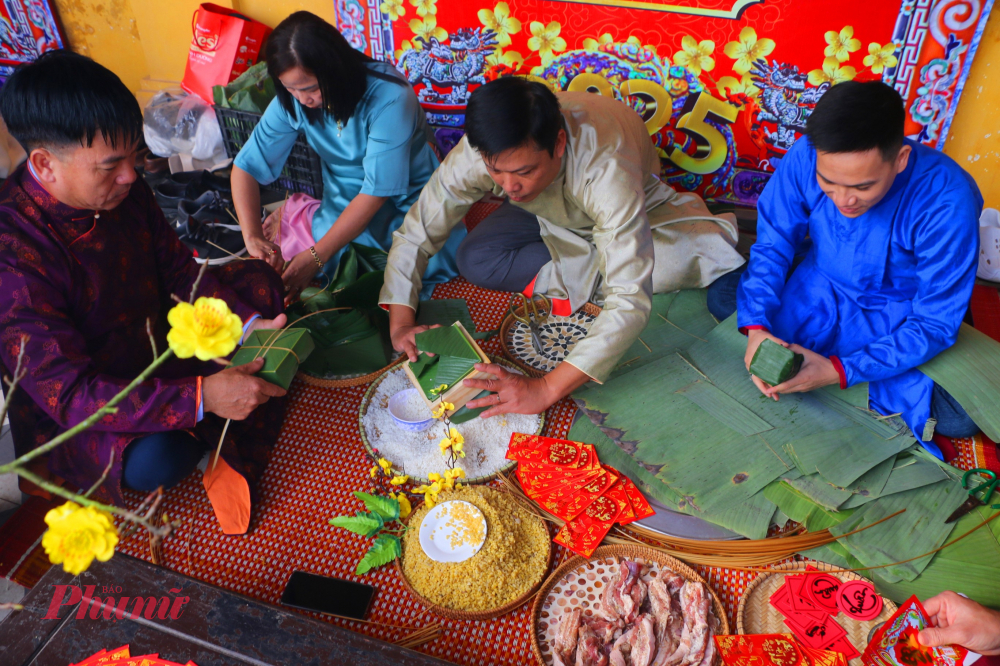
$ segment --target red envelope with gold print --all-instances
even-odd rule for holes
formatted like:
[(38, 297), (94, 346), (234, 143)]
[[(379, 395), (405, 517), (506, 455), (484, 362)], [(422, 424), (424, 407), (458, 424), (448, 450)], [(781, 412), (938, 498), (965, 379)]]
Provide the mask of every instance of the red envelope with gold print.
[(563, 487), (537, 500), (544, 509), (559, 518), (566, 521), (572, 520), (598, 498), (602, 496), (617, 480), (618, 476), (603, 469), (598, 476), (581, 486), (572, 485)]
[(578, 517), (565, 523), (556, 536), (554, 541), (585, 557), (590, 557), (613, 525), (621, 510), (620, 505), (613, 499), (603, 496), (595, 499)]
[(514, 443), (515, 434), (508, 449), (506, 458), (520, 462), (542, 462), (559, 466), (571, 466), (579, 460), (582, 444), (566, 440), (535, 436), (530, 440), (518, 440), (517, 444)]
[(758, 634), (756, 635), (719, 635), (713, 636), (723, 663), (727, 666), (811, 666), (800, 645), (788, 634)]
[(615, 500), (622, 508), (616, 522), (623, 525), (633, 522), (637, 520), (637, 516), (627, 495), (624, 489), (626, 476), (619, 476), (618, 480), (606, 491), (605, 496), (609, 497)]

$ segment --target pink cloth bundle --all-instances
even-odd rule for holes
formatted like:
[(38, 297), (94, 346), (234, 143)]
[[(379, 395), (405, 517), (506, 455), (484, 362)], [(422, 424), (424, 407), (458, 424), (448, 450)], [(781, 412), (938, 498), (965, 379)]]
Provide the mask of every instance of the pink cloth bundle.
[(279, 231), (274, 241), (278, 244), (285, 260), (289, 260), (297, 254), (316, 244), (311, 229), (313, 216), (321, 204), (320, 200), (301, 193), (295, 193), (289, 197), (281, 210)]

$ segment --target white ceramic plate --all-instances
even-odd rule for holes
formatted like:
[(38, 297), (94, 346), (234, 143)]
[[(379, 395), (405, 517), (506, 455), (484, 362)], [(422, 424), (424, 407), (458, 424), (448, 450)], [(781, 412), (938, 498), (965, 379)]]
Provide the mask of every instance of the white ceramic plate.
[[(451, 500), (437, 505), (423, 517), (419, 531), (419, 542), (425, 554), (433, 561), (451, 563), (462, 562), (474, 556), (481, 548), (486, 539), (487, 527), (485, 517), (478, 507), (468, 502), (459, 500)], [(464, 522), (458, 519), (460, 514), (466, 514), (467, 518)]]

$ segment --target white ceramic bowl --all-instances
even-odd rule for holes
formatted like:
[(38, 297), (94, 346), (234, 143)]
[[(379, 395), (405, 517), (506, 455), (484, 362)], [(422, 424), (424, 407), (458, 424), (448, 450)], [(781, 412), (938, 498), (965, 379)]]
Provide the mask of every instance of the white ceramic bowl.
[(406, 431), (413, 432), (417, 432), (425, 430), (431, 426), (435, 419), (429, 416), (427, 419), (415, 421), (406, 420), (399, 415), (403, 413), (403, 407), (417, 392), (417, 388), (410, 388), (398, 392), (390, 397), (388, 405), (389, 411), (396, 425)]
[[(465, 561), (477, 553), (485, 543), (487, 528), (485, 517), (479, 508), (472, 504), (463, 500), (450, 500), (437, 505), (426, 514), (421, 523), (419, 530), (419, 542), (424, 553), (431, 559), (438, 562), (452, 563)], [(460, 528), (448, 514), (461, 504), (474, 518), (481, 521), (482, 531), (480, 538), (474, 542), (465, 542), (453, 545), (452, 540)]]

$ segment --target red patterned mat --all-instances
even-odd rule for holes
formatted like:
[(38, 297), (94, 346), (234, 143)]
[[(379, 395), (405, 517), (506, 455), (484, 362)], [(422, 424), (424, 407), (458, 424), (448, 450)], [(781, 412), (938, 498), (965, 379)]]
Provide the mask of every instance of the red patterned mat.
[[(405, 591), (392, 567), (383, 567), (361, 578), (353, 575), (355, 564), (367, 548), (364, 540), (327, 525), (328, 518), (360, 509), (349, 493), (366, 485), (368, 468), (358, 430), (358, 411), (366, 386), (342, 389), (324, 389), (295, 382), (292, 387), (286, 421), (272, 461), (259, 488), (263, 499), (257, 509), (248, 535), (231, 537), (221, 534), (197, 473), (166, 493), (165, 509), (170, 518), (182, 522), (179, 531), (162, 545), (161, 565), (230, 590), (277, 605), (290, 574), (297, 570), (365, 582), (378, 588), (368, 624), (313, 615), (320, 618), (389, 641), (398, 640), (414, 627), (437, 622), (444, 628), (441, 637), (417, 649), (464, 666), (534, 665), (530, 642), (530, 603), (506, 616), (487, 622), (447, 621), (431, 613)], [(498, 329), (507, 309), (509, 295), (477, 289), (460, 278), (435, 290), (435, 298), (466, 298), (479, 331)], [(696, 567), (723, 601), (735, 632), (735, 611), (741, 594), (756, 574), (709, 567)], [(561, 438), (567, 434), (576, 407), (566, 399), (548, 411), (547, 435)], [(978, 439), (955, 441), (961, 456), (953, 463), (966, 469), (979, 464), (984, 444)], [(148, 541), (139, 533), (121, 542), (119, 551), (151, 561)], [(483, 345), (487, 353), (500, 354), (500, 341), (496, 337)], [(557, 546), (557, 565), (568, 557), (566, 550)], [(44, 558), (38, 548), (28, 560)], [(137, 493), (128, 498), (138, 504)]]

